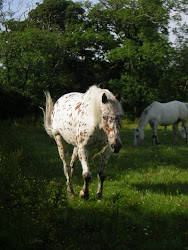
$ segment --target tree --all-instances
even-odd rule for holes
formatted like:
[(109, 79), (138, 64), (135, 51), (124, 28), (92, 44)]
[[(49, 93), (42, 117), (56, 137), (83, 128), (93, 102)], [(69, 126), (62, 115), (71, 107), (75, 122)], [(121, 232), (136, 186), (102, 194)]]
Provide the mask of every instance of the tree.
[[(182, 43), (181, 46), (174, 49), (174, 52), (171, 58), (171, 62), (164, 78), (164, 84), (160, 86), (161, 90), (161, 97), (164, 97), (164, 95), (168, 95), (168, 100), (175, 100), (173, 99), (179, 100), (184, 102), (188, 102), (188, 44), (186, 41), (183, 45)], [(165, 90), (164, 92), (164, 88), (165, 86)]]
[[(129, 109), (131, 114), (138, 116), (145, 107), (155, 100), (164, 102), (169, 100), (168, 91), (165, 91), (167, 86), (175, 85), (174, 81), (172, 82), (168, 77), (174, 58), (176, 50), (171, 44), (168, 39), (169, 33), (169, 24), (172, 10), (184, 11), (187, 5), (186, 2), (172, 1), (157, 1), (139, 0), (135, 1), (125, 0), (121, 1), (109, 0), (100, 0), (98, 5), (91, 11), (95, 11), (95, 18), (101, 26), (103, 30), (107, 30), (113, 35), (116, 42), (116, 46), (108, 51), (106, 59), (109, 61), (110, 78), (109, 83), (110, 87), (114, 90), (119, 89), (126, 101), (126, 109)], [(178, 91), (173, 96), (174, 99)]]
[(38, 5), (36, 9), (30, 12), (27, 19), (23, 21), (19, 21), (11, 20), (7, 22), (7, 30), (1, 34), (1, 40), (0, 45), (2, 49), (1, 54), (4, 67), (2, 78), (4, 86), (13, 86), (23, 91), (28, 91), (31, 95), (40, 96), (43, 89), (48, 87), (56, 96), (69, 91), (75, 90), (83, 91), (91, 85), (101, 81), (105, 75), (105, 71), (107, 63), (102, 60), (103, 51), (99, 42), (104, 40), (108, 40), (104, 32), (96, 36), (95, 32), (90, 21), (86, 16), (85, 11), (81, 3), (74, 3), (71, 1), (60, 0), (55, 2), (51, 0), (45, 0), (43, 3)]
[(40, 99), (43, 89), (48, 88), (55, 98), (69, 91), (84, 91), (93, 84), (100, 84), (104, 87), (110, 88), (113, 92), (119, 91), (126, 101), (126, 111), (137, 117), (145, 107), (155, 100), (165, 102), (173, 98), (183, 100), (185, 96), (184, 87), (187, 83), (186, 69), (187, 51), (187, 42), (183, 39), (176, 48), (169, 41), (168, 28), (172, 10), (185, 10), (187, 5), (176, 0), (134, 0), (101, 0), (94, 7), (90, 2), (83, 3), (64, 0), (44, 0), (42, 4), (38, 4), (36, 8), (29, 12), (28, 16), (24, 21), (12, 19), (5, 22), (6, 28), (0, 35), (0, 56), (2, 64), (0, 79), (2, 84), (9, 88), (14, 88), (36, 98)]
[(117, 44), (113, 43), (114, 47), (111, 47), (107, 54), (106, 58), (109, 62), (111, 79), (109, 81), (110, 87), (115, 90), (119, 89), (131, 110), (133, 113), (133, 106), (140, 107), (140, 110), (137, 111), (137, 115), (143, 108), (160, 95), (157, 87), (166, 68), (169, 62), (169, 56), (171, 48), (170, 44), (168, 42), (168, 33), (169, 9), (164, 7), (164, 1), (151, 1), (143, 0), (133, 1), (125, 0), (121, 1), (109, 0), (101, 0), (99, 5), (98, 5), (90, 12), (95, 11), (95, 17), (103, 30), (108, 30), (109, 34), (113, 34), (113, 39)]

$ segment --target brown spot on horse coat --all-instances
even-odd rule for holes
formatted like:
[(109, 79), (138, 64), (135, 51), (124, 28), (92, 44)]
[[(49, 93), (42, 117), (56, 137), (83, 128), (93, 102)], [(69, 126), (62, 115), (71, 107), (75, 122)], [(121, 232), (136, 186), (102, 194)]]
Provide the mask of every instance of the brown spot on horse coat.
[(81, 104), (82, 103), (78, 103), (78, 104), (75, 109), (76, 110), (80, 108)]

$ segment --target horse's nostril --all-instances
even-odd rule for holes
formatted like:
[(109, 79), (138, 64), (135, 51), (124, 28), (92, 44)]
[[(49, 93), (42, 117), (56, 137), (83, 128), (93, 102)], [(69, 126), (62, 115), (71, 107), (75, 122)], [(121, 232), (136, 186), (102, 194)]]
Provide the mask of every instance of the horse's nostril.
[(122, 144), (120, 143), (116, 143), (118, 144), (111, 144), (111, 148), (114, 153), (118, 153), (120, 150), (122, 146)]

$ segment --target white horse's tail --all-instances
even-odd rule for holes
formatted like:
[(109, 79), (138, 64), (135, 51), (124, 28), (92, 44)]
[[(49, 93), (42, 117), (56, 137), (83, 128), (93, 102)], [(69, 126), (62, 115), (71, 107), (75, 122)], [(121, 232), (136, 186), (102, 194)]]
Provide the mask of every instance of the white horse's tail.
[(188, 103), (184, 103), (187, 107), (188, 109)]
[(46, 99), (46, 106), (45, 111), (41, 106), (40, 108), (42, 109), (44, 117), (44, 127), (46, 131), (49, 135), (50, 136), (52, 137), (51, 119), (51, 115), (53, 108), (53, 103), (50, 93), (48, 91), (44, 91), (44, 92)]
[(181, 125), (180, 132), (181, 137), (185, 139), (186, 137), (186, 133), (184, 128), (183, 125)]
[(188, 103), (183, 103), (186, 105), (187, 109), (187, 120), (188, 118)]

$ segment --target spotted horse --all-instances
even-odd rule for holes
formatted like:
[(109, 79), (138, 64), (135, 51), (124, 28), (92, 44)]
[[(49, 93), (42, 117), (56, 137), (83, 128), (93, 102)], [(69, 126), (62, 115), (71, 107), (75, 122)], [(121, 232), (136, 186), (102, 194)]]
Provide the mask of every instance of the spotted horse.
[[(94, 148), (98, 148), (100, 151), (106, 145), (105, 150), (102, 151), (101, 156), (101, 162), (98, 177), (98, 185), (97, 196), (99, 201), (102, 198), (103, 184), (105, 177), (105, 167), (109, 159), (111, 152), (118, 153), (122, 147), (122, 143), (120, 137), (121, 117), (122, 119), (123, 111), (120, 102), (120, 95), (114, 96), (109, 90), (100, 88), (94, 85), (90, 87), (86, 93), (80, 93), (74, 92), (66, 94), (59, 98), (54, 106), (49, 92), (45, 92), (46, 100), (46, 105), (45, 112), (43, 108), (44, 118), (44, 126), (47, 133), (55, 139), (58, 149), (60, 157), (63, 163), (67, 186), (67, 190), (69, 197), (73, 196), (74, 194), (72, 186), (72, 176), (74, 167), (74, 163), (78, 155), (78, 157), (82, 166), (82, 173), (84, 184), (80, 192), (80, 198), (89, 199), (89, 182), (91, 178), (91, 174), (88, 160), (89, 152)], [(73, 146), (73, 152), (70, 165), (68, 161), (68, 150), (67, 145), (69, 144)]]

